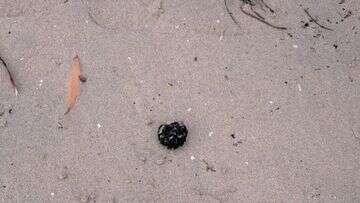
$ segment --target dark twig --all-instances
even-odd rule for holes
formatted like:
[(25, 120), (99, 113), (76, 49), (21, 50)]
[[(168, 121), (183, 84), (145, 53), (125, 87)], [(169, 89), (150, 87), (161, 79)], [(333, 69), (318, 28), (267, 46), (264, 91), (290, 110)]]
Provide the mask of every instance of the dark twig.
[(239, 27), (240, 27), (240, 24), (239, 23), (235, 18), (232, 13), (229, 9), (227, 4), (227, 0), (224, 0), (225, 7), (227, 12), (231, 18), (234, 23)]
[(287, 30), (287, 28), (286, 27), (278, 26), (272, 24), (257, 16), (252, 14), (245, 11), (241, 5), (240, 9), (244, 14), (261, 22), (275, 29), (282, 30)]
[(17, 97), (18, 93), (17, 87), (16, 85), (13, 77), (5, 61), (0, 57), (0, 60), (1, 62), (5, 68), (9, 76), (10, 80), (11, 83), (14, 89), (15, 94)]
[(275, 11), (262, 0), (261, 1), (261, 3), (268, 9), (270, 9), (268, 10), (272, 13), (275, 13)]
[(310, 18), (311, 22), (313, 22), (320, 27), (327, 30), (334, 31), (333, 29), (327, 27), (322, 25), (319, 23), (318, 24), (318, 20), (317, 20), (309, 13), (308, 9), (304, 9), (304, 11), (309, 18)]
[(263, 20), (265, 20), (265, 18), (263, 16), (253, 9), (252, 5), (251, 8), (250, 6), (251, 10), (255, 15)]

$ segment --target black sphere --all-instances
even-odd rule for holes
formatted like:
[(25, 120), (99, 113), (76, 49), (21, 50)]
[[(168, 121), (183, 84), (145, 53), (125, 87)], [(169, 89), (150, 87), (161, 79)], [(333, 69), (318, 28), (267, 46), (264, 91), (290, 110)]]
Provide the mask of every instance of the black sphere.
[(169, 124), (163, 124), (159, 127), (158, 132), (158, 138), (161, 144), (165, 146), (169, 149), (175, 149), (181, 146), (186, 142), (186, 138), (188, 133), (186, 126), (182, 123), (176, 122)]

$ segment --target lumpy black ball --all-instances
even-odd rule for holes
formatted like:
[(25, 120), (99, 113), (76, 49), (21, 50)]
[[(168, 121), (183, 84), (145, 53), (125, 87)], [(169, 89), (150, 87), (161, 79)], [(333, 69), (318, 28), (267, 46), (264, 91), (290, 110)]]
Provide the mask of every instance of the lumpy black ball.
[(186, 127), (183, 123), (179, 122), (174, 122), (170, 124), (163, 124), (159, 127), (158, 132), (158, 138), (161, 144), (165, 146), (169, 149), (175, 149), (183, 145), (186, 141), (188, 131)]

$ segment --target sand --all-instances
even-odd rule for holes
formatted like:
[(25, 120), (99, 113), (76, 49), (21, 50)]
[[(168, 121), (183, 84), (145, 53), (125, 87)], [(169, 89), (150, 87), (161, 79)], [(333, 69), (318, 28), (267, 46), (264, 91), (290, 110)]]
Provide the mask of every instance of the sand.
[[(15, 96), (3, 66), (0, 72), (0, 202), (360, 202), (360, 0), (314, 1), (307, 0), (291, 1), (283, 0), (265, 1), (274, 9), (274, 13), (256, 8), (270, 23), (286, 26), (289, 30), (277, 30), (243, 14), (238, 1), (228, 0), (228, 7), (239, 24), (235, 24), (227, 12), (223, 0), (136, 0), (132, 1), (118, 0), (0, 0), (0, 55), (6, 62), (18, 85), (19, 95)], [(184, 146), (175, 150), (169, 150), (159, 144), (156, 133), (162, 123), (180, 121), (185, 123), (189, 132), (187, 141)], [(79, 55), (87, 82), (81, 85), (81, 93), (74, 108), (65, 117), (68, 73), (72, 58)], [(310, 21), (305, 12), (306, 8), (321, 24), (334, 30), (327, 30)]]

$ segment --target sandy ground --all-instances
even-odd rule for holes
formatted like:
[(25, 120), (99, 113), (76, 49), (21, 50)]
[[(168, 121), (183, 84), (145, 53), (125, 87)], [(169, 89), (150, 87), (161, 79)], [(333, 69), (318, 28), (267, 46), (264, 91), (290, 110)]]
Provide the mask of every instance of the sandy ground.
[[(227, 12), (223, 0), (130, 0), (0, 0), (0, 55), (7, 63), (19, 88), (19, 96), (15, 97), (3, 66), (1, 70), (0, 110), (0, 201), (9, 202), (360, 202), (360, 0), (301, 0), (295, 1), (281, 0), (267, 1), (275, 12), (257, 10), (272, 24), (287, 26), (288, 30), (276, 30), (243, 14), (238, 0), (228, 0), (228, 6), (239, 25), (234, 23)], [(188, 142), (181, 148), (171, 151), (160, 145), (156, 136), (158, 125), (171, 121), (183, 121), (189, 129)], [(81, 86), (81, 94), (75, 106), (69, 114), (64, 117), (67, 88), (66, 83), (71, 60), (77, 53), (80, 57), (84, 74), (89, 80)], [(304, 10), (305, 7), (321, 24), (334, 30), (325, 30), (309, 20)]]

